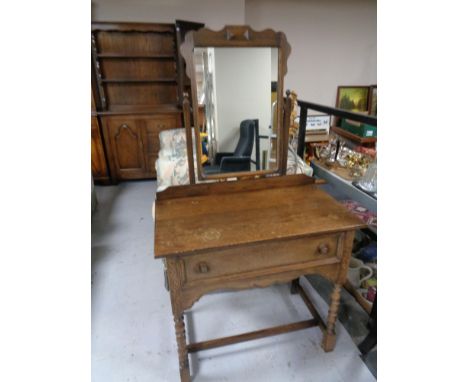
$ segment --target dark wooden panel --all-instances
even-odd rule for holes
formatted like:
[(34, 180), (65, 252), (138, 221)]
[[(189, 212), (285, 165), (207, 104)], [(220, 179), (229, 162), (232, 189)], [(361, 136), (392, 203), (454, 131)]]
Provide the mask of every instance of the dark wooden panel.
[(157, 131), (153, 132), (147, 132), (145, 141), (146, 143), (146, 150), (145, 150), (147, 154), (151, 154), (156, 157), (158, 153), (160, 145), (159, 137), (159, 133), (160, 132)]
[(117, 131), (115, 131), (113, 137), (116, 147), (117, 159), (121, 170), (126, 169), (134, 169), (143, 167), (143, 163), (139, 154), (138, 156), (140, 142), (139, 137), (137, 132), (131, 128), (125, 128), (119, 127)]
[(147, 119), (145, 128), (148, 133), (157, 134), (163, 130), (172, 129), (180, 126), (180, 117), (176, 115), (163, 115)]
[(109, 142), (107, 142), (109, 148), (112, 154), (112, 158), (118, 179), (135, 179), (145, 176), (146, 169), (143, 151), (143, 143), (141, 137), (138, 121), (130, 118), (106, 118), (105, 120)]
[(136, 59), (101, 59), (101, 68), (104, 79), (117, 79), (121, 78), (146, 80), (150, 79), (167, 78), (176, 78), (176, 65), (174, 61), (170, 60), (137, 59)]
[(176, 103), (177, 97), (177, 87), (175, 83), (142, 83), (138, 84), (130, 83), (107, 83), (105, 86), (109, 104), (116, 105), (147, 105), (170, 104)]
[(159, 54), (163, 53), (172, 54), (174, 53), (175, 43), (173, 34), (164, 34), (147, 32), (143, 33), (139, 32), (104, 32), (98, 31), (96, 34), (98, 53), (115, 53), (124, 52), (127, 54), (138, 54), (142, 55), (147, 54)]
[(108, 170), (102, 138), (97, 117), (93, 116), (91, 118), (91, 157), (92, 175), (95, 180), (101, 180), (106, 181), (109, 179), (109, 175)]
[[(171, 113), (177, 115), (181, 115), (182, 111), (178, 108), (177, 104), (163, 104), (159, 105), (112, 105), (109, 110), (96, 112), (99, 116), (124, 115), (137, 116), (143, 115), (165, 113)], [(178, 124), (177, 127), (181, 127), (181, 124)]]
[(146, 54), (134, 54), (128, 53), (122, 52), (124, 53), (103, 53), (97, 54), (97, 57), (101, 59), (111, 58), (114, 59), (169, 59), (173, 60), (175, 58), (175, 54), (171, 53)]
[(146, 174), (148, 178), (156, 178), (156, 170), (155, 165), (156, 167), (156, 161), (158, 157), (158, 155), (156, 154), (150, 154), (148, 153), (146, 154), (147, 162)]
[(101, 117), (106, 128), (105, 139), (109, 154), (109, 160), (116, 180), (131, 179), (142, 179), (155, 178), (156, 174), (155, 169), (155, 161), (159, 153), (160, 144), (159, 141), (159, 133), (163, 130), (171, 129), (180, 126), (180, 114), (156, 114), (154, 115), (132, 116), (111, 116)]
[(151, 32), (170, 33), (174, 33), (174, 24), (170, 23), (148, 23), (126, 22), (109, 22), (92, 22), (92, 31), (115, 31), (138, 32)]
[(144, 153), (147, 165), (147, 177), (156, 177), (155, 162), (159, 155), (160, 145), (159, 135), (161, 131), (175, 128), (180, 126), (180, 116), (175, 114), (170, 115), (163, 115), (145, 119), (144, 124), (141, 125), (144, 144)]

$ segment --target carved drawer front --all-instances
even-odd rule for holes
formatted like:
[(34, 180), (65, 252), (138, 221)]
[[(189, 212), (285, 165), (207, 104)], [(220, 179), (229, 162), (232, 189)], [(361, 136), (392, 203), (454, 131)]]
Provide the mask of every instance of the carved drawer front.
[[(295, 269), (336, 263), (340, 261), (341, 254), (338, 249), (341, 234), (333, 234), (324, 236), (293, 239), (272, 243), (264, 243), (215, 251), (184, 257), (185, 278), (188, 283), (192, 281), (234, 277), (237, 275), (242, 274), (248, 277), (247, 272), (252, 276), (264, 272), (273, 274), (278, 271), (286, 271), (285, 266)], [(281, 269), (274, 269), (281, 266)]]

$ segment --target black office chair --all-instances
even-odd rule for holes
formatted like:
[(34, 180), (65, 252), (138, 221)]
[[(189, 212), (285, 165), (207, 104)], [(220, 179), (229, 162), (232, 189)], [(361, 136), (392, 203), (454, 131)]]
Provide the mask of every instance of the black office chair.
[(212, 174), (226, 172), (235, 172), (250, 171), (250, 165), (255, 136), (255, 122), (252, 120), (243, 120), (240, 125), (240, 135), (238, 143), (234, 152), (223, 152), (217, 153), (214, 160), (214, 164), (205, 166), (204, 170), (206, 174)]

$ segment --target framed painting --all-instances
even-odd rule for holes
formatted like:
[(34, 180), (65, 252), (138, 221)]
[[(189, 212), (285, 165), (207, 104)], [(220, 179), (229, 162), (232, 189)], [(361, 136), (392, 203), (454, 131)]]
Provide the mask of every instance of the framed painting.
[(372, 85), (370, 86), (369, 97), (369, 114), (373, 116), (377, 116), (377, 85)]
[(336, 106), (337, 108), (349, 111), (361, 113), (369, 113), (369, 94), (370, 90), (369, 86), (339, 86), (337, 91), (337, 95)]

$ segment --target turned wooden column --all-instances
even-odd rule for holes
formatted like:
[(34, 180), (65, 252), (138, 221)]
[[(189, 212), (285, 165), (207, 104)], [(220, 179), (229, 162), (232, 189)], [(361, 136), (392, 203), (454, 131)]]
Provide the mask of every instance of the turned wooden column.
[(342, 234), (338, 246), (338, 253), (343, 256), (340, 266), (339, 274), (335, 282), (333, 291), (332, 291), (326, 327), (323, 338), (322, 346), (325, 352), (333, 351), (336, 343), (336, 339), (335, 326), (339, 308), (341, 289), (347, 278), (347, 273), (352, 252), (352, 246), (355, 233), (353, 229)]
[(175, 328), (176, 338), (178, 348), (179, 368), (181, 382), (190, 382), (190, 373), (187, 346), (185, 328), (184, 318), (183, 313), (179, 315), (174, 317)]
[(334, 288), (331, 294), (331, 300), (328, 314), (326, 330), (324, 334), (323, 339), (322, 346), (325, 352), (329, 352), (333, 350), (336, 343), (336, 338), (335, 327), (339, 306), (340, 300), (341, 284), (335, 284)]
[(181, 291), (181, 283), (183, 271), (181, 262), (177, 259), (168, 259), (166, 262), (168, 279), (175, 330), (178, 352), (180, 378), (181, 382), (190, 382), (190, 373), (185, 326), (184, 317), (184, 310), (185, 308), (182, 300)]

